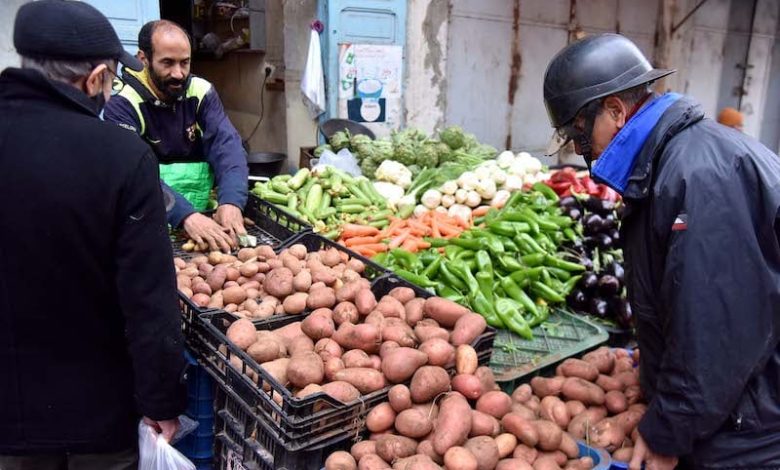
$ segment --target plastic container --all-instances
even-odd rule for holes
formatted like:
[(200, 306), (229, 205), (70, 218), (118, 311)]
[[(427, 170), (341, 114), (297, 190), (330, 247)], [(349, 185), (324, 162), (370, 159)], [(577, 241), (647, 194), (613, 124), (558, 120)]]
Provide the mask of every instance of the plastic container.
[[(346, 404), (323, 393), (314, 394), (302, 399), (294, 398), (289, 390), (274, 379), (245, 353), (227, 340), (225, 333), (229, 324), (236, 320), (225, 312), (220, 311), (201, 317), (205, 320), (197, 325), (193, 330), (200, 348), (197, 352), (200, 358), (219, 385), (232, 392), (244, 403), (256, 420), (270, 427), (277, 438), (291, 451), (299, 450), (359, 431), (363, 428), (366, 415), (375, 406), (385, 401), (390, 387), (365, 395), (354, 401)], [(488, 364), (496, 331), (489, 328), (471, 344), (477, 352), (480, 364)], [(372, 290), (378, 298), (395, 288), (409, 284), (393, 276), (384, 276), (374, 281)], [(263, 324), (254, 324), (258, 330), (271, 330), (305, 318), (308, 314), (273, 318)], [(241, 371), (229, 364), (232, 357), (237, 357), (241, 364)], [(432, 294), (413, 286), (419, 296), (427, 297)], [(247, 373), (257, 378), (252, 380)]]
[(533, 340), (526, 340), (506, 330), (498, 330), (495, 340), (490, 366), (494, 373), (497, 383), (510, 394), (520, 382), (528, 381), (529, 376), (542, 374), (567, 358), (584, 352), (602, 344), (608, 339), (608, 334), (602, 327), (580, 316), (561, 309), (553, 309), (547, 324), (552, 326), (539, 326), (533, 329), (534, 336)]
[(185, 414), (190, 418), (198, 422), (198, 427), (175, 444), (175, 447), (194, 463), (198, 462), (210, 466), (213, 461), (214, 421), (214, 401), (215, 385), (213, 380), (203, 367), (199, 365), (189, 352), (186, 353), (189, 368), (187, 375), (187, 388), (188, 404)]
[(594, 463), (593, 470), (608, 470), (611, 468), (613, 463), (609, 454), (604, 450), (588, 446), (583, 441), (578, 441), (578, 447), (580, 452), (579, 457), (591, 457)]
[(215, 400), (216, 416), (215, 452), (217, 459), (217, 468), (223, 470), (319, 470), (330, 453), (339, 450), (348, 450), (357, 434), (349, 435), (343, 434), (308, 448), (289, 450), (270, 427), (262, 420), (258, 421), (255, 415), (237, 395), (228, 389), (219, 389)]

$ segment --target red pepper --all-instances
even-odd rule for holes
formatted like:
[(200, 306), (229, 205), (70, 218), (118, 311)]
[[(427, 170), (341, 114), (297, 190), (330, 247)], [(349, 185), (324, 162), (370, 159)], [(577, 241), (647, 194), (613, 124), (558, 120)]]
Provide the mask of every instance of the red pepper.
[(590, 177), (587, 176), (582, 178), (582, 182), (588, 194), (588, 195), (597, 196), (599, 195), (601, 191), (598, 184), (593, 181)]
[(618, 193), (612, 189), (605, 185), (600, 185), (602, 190), (599, 196), (601, 199), (613, 202), (617, 202), (620, 197)]

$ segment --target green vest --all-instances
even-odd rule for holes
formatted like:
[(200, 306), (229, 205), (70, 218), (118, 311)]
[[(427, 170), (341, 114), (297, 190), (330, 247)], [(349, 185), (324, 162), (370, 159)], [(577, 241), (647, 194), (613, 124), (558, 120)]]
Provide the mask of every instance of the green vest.
[[(207, 161), (198, 162), (160, 162), (159, 169), (161, 178), (165, 183), (191, 203), (196, 211), (203, 211), (208, 209), (210, 196), (214, 183), (214, 173)], [(145, 117), (141, 107), (150, 105), (140, 93), (132, 86), (124, 86), (119, 94), (129, 101), (137, 115), (140, 123), (139, 135), (149, 143), (156, 152), (157, 149), (155, 143), (148, 135)], [(185, 99), (196, 99), (198, 108), (206, 94), (211, 88), (211, 83), (198, 77), (192, 77), (185, 95)], [(200, 127), (196, 125), (198, 134), (202, 134)], [(145, 94), (151, 94), (147, 89)]]

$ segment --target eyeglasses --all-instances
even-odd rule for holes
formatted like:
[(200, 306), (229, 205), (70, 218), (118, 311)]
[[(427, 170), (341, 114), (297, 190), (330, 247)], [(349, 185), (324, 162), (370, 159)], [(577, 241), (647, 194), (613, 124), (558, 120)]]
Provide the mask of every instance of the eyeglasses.
[(582, 108), (578, 112), (572, 120), (555, 130), (561, 138), (567, 141), (574, 140), (590, 139), (590, 135), (586, 135), (592, 132), (594, 122), (601, 108), (602, 102), (600, 98), (587, 104)]
[(114, 71), (107, 67), (106, 70), (108, 72), (114, 77), (112, 81), (112, 85), (111, 96), (114, 96), (120, 93), (126, 84), (122, 78)]

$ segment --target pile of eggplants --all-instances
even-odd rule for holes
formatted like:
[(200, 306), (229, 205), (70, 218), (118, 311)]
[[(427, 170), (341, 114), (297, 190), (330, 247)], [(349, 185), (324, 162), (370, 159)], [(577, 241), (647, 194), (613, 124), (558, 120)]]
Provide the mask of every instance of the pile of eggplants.
[(630, 328), (632, 324), (632, 312), (626, 296), (622, 251), (620, 245), (619, 225), (623, 207), (622, 204), (592, 196), (568, 196), (561, 199), (559, 203), (563, 213), (580, 223), (582, 237), (576, 241), (570, 242), (568, 248), (579, 255), (581, 264), (586, 267), (586, 271), (567, 298), (567, 304), (576, 311), (588, 314), (623, 328)]

